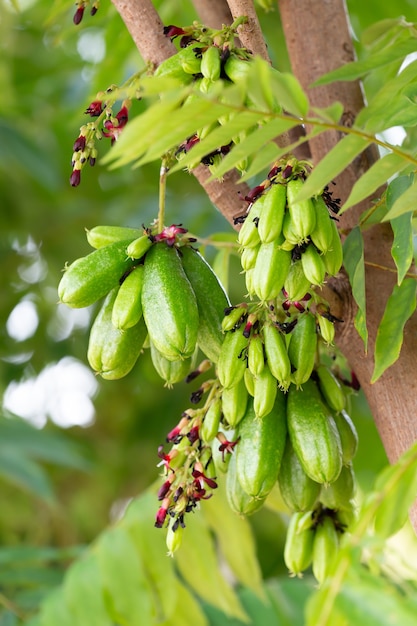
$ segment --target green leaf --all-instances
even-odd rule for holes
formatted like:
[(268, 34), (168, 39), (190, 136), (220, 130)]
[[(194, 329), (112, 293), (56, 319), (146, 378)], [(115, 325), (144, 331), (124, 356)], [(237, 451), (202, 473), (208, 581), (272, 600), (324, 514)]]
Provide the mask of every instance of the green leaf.
[(340, 102), (337, 101), (333, 103), (328, 107), (324, 108), (311, 107), (316, 115), (318, 115), (320, 119), (333, 124), (337, 124), (340, 120), (343, 114), (344, 110), (344, 105)]
[(352, 290), (352, 294), (358, 307), (357, 313), (355, 317), (355, 327), (364, 343), (365, 351), (367, 353), (368, 333), (366, 323), (366, 305), (365, 282), (364, 250), (362, 234), (359, 227), (355, 227), (348, 235), (343, 245), (344, 266), (348, 274)]
[(358, 155), (371, 143), (370, 139), (365, 138), (354, 134), (349, 134), (336, 144), (317, 165), (307, 179), (302, 190), (298, 196), (300, 200), (315, 196), (322, 192), (325, 186), (346, 168), (354, 159)]
[(216, 555), (214, 542), (206, 523), (201, 516), (194, 515), (187, 520), (186, 536), (179, 550), (175, 554), (175, 561), (182, 577), (202, 599), (218, 608), (231, 617), (235, 617), (247, 623), (247, 617), (233, 589), (223, 576), (220, 570), (220, 564)]
[(408, 162), (401, 156), (393, 153), (389, 153), (374, 163), (357, 181), (354, 185), (347, 199), (341, 208), (340, 214), (352, 206), (358, 203), (365, 198), (369, 196), (381, 186), (388, 181), (390, 177), (408, 165)]
[(40, 465), (20, 454), (17, 454), (15, 449), (10, 449), (0, 446), (0, 476), (24, 489), (50, 503), (54, 502), (54, 496), (51, 483), (46, 473)]
[(227, 248), (223, 248), (217, 251), (212, 264), (212, 268), (221, 283), (226, 291), (227, 293), (229, 290), (229, 273), (230, 257), (231, 251)]
[(41, 609), (40, 618), (40, 626), (57, 626), (58, 623), (61, 626), (74, 626), (74, 618), (64, 600), (62, 589), (58, 589), (47, 596)]
[(102, 578), (104, 592), (107, 596), (109, 605), (113, 608), (111, 612), (116, 621), (125, 626), (140, 624), (144, 626), (152, 624), (151, 590), (138, 552), (127, 530), (122, 526), (118, 526), (105, 532), (101, 537), (97, 547), (97, 558)]
[(65, 578), (63, 590), (64, 596), (64, 602), (67, 604), (69, 612), (72, 617), (72, 624), (77, 624), (77, 626), (112, 626), (112, 621), (108, 615), (104, 602), (104, 596), (102, 592), (101, 579), (97, 559), (91, 552), (83, 557), (71, 566)]
[(338, 81), (352, 81), (364, 76), (371, 71), (389, 64), (397, 60), (401, 60), (416, 50), (416, 41), (413, 37), (402, 41), (396, 41), (394, 45), (388, 46), (363, 60), (348, 63), (339, 68), (324, 75), (314, 82), (312, 86), (316, 86), (323, 85)]
[(274, 71), (276, 72), (271, 72), (271, 87), (273, 94), (277, 101), (283, 108), (286, 111), (298, 117), (304, 117), (307, 115), (309, 108), (309, 101), (299, 82), (294, 75), (287, 73), (281, 73)]
[(247, 519), (238, 517), (231, 509), (227, 501), (224, 486), (219, 482), (219, 487), (216, 492), (216, 497), (206, 502), (203, 512), (205, 518), (215, 534), (219, 542), (220, 548), (228, 564), (239, 582), (253, 591), (260, 597), (264, 597), (262, 585), (262, 576), (256, 553), (256, 546), (250, 525)]
[(397, 217), (405, 213), (411, 212), (415, 211), (416, 207), (417, 199), (417, 183), (413, 183), (402, 193), (400, 194), (392, 204), (385, 216), (384, 215), (383, 221), (387, 221)]
[(194, 595), (177, 579), (175, 582), (175, 590), (177, 601), (171, 618), (163, 622), (157, 622), (161, 626), (209, 626), (207, 619)]
[(232, 147), (231, 151), (223, 158), (219, 165), (213, 167), (213, 177), (220, 177), (235, 167), (241, 161), (263, 150), (269, 142), (274, 141), (278, 136), (296, 126), (299, 122), (296, 120), (288, 119), (273, 119), (263, 124), (258, 128), (254, 129), (247, 137)]
[(388, 300), (382, 319), (377, 332), (375, 348), (375, 365), (371, 383), (376, 382), (388, 367), (392, 365), (398, 358), (403, 340), (403, 332), (406, 321), (411, 317), (416, 307), (416, 280), (409, 278), (402, 281), (401, 286), (395, 285), (392, 293)]
[(394, 238), (391, 250), (392, 256), (397, 268), (397, 284), (400, 286), (413, 260), (413, 229), (412, 225), (413, 213), (409, 212), (391, 220), (391, 225), (394, 234)]

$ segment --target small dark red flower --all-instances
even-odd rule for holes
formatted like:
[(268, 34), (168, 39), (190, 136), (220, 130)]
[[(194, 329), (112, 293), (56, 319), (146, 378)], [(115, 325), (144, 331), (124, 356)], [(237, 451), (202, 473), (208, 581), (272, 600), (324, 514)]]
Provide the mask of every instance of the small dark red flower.
[(84, 135), (80, 135), (75, 141), (73, 147), (73, 151), (75, 152), (84, 150), (86, 145), (86, 138)]
[(223, 434), (224, 433), (219, 433), (217, 437), (220, 442), (219, 450), (222, 454), (222, 459), (223, 463), (226, 459), (224, 458), (226, 453), (232, 454), (234, 450), (235, 446), (236, 446), (240, 439), (240, 436), (237, 440), (233, 441), (228, 440)]
[(80, 184), (81, 176), (81, 171), (78, 169), (74, 169), (70, 177), (70, 182), (71, 186), (75, 187), (79, 185)]
[(186, 32), (183, 28), (175, 26), (176, 25), (168, 25), (164, 27), (163, 31), (164, 35), (172, 39), (176, 38), (177, 36), (186, 34)]
[(86, 113), (92, 117), (96, 117), (100, 115), (103, 110), (103, 103), (100, 101), (93, 101), (88, 107), (85, 111), (85, 115)]
[(204, 472), (197, 470), (199, 469), (194, 468), (192, 472), (192, 477), (193, 475), (195, 485), (202, 489), (204, 488), (204, 483), (213, 489), (217, 488), (217, 484), (215, 480), (205, 476)]
[(73, 22), (75, 25), (79, 25), (81, 22), (84, 14), (85, 8), (84, 4), (80, 6), (78, 6), (73, 18)]
[(158, 510), (156, 515), (155, 526), (155, 527), (160, 528), (162, 528), (166, 518), (169, 506), (169, 500), (167, 497), (163, 502), (161, 506)]

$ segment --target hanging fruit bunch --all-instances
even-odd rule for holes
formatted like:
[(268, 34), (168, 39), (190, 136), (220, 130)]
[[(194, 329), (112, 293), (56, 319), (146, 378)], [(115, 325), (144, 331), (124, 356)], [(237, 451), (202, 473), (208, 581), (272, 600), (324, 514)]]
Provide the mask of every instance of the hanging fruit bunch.
[[(167, 528), (167, 545), (171, 555), (179, 546), (188, 513), (214, 494), (223, 473), (230, 507), (240, 515), (249, 515), (260, 509), (276, 484), (291, 514), (284, 557), (291, 574), (299, 575), (312, 564), (313, 574), (320, 584), (329, 572), (342, 534), (348, 529), (354, 514), (355, 479), (352, 464), (357, 446), (357, 433), (348, 412), (348, 398), (354, 384), (343, 379), (332, 363), (335, 323), (342, 323), (332, 313), (320, 290), (328, 279), (338, 274), (344, 257), (336, 223), (338, 203), (327, 188), (318, 196), (299, 200), (312, 166), (289, 155), (274, 163), (265, 180), (247, 194), (248, 210), (234, 221), (240, 225), (236, 246), (248, 290), (243, 301), (233, 306), (212, 269), (195, 247), (196, 241), (181, 225), (165, 226), (165, 175), (161, 177), (161, 204), (157, 220), (143, 230), (103, 225), (87, 231), (87, 239), (95, 251), (67, 266), (59, 286), (60, 301), (72, 307), (87, 307), (104, 298), (91, 330), (87, 356), (91, 367), (105, 379), (118, 379), (130, 373), (142, 351), (149, 348), (154, 367), (168, 387), (185, 379), (190, 384), (209, 369), (213, 374), (191, 393), (190, 404), (166, 438), (171, 449), (158, 448), (163, 477), (155, 526)], [(182, 104), (184, 111), (195, 96), (214, 92), (223, 99), (223, 84), (240, 84), (250, 70), (252, 57), (247, 50), (235, 47), (234, 41), (240, 20), (218, 32), (195, 24), (190, 28), (166, 27), (165, 35), (180, 42), (178, 53), (158, 66), (154, 76), (172, 78), (194, 88)], [(117, 116), (112, 113), (113, 100), (104, 104), (99, 98), (86, 112), (104, 122), (105, 131), (99, 131), (95, 122), (82, 128), (74, 149), (72, 185), (77, 185), (84, 162), (95, 158), (94, 138), (100, 134), (116, 140), (128, 120), (129, 100), (125, 100)], [(204, 126), (182, 141), (167, 157), (168, 165), (192, 151), (207, 134), (233, 120), (233, 111), (209, 126)], [(211, 167), (251, 132), (246, 128), (225, 145), (221, 145), (193, 162)], [(254, 102), (243, 92), (242, 106), (250, 107)], [(204, 359), (197, 365), (199, 350)]]

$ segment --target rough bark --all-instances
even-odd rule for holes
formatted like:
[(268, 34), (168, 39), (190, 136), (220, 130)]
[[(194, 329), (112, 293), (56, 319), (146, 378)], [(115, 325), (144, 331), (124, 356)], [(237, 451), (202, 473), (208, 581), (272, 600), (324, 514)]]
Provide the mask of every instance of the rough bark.
[[(393, 463), (417, 438), (417, 422), (415, 418), (417, 406), (416, 356), (417, 352), (417, 315), (413, 316), (406, 326), (401, 357), (374, 385), (370, 384), (373, 368), (373, 353), (377, 328), (382, 316), (386, 302), (395, 284), (395, 274), (367, 264), (366, 268), (367, 300), (367, 315), (369, 334), (368, 355), (352, 324), (356, 310), (346, 279), (339, 281), (336, 287), (342, 302), (344, 324), (339, 327), (338, 344), (356, 373), (364, 390), (389, 460)], [(361, 89), (359, 83), (345, 83), (341, 82), (318, 88), (309, 88), (310, 84), (321, 75), (353, 59), (353, 49), (343, 0), (280, 0), (279, 6), (293, 71), (308, 93), (312, 106), (324, 107), (338, 99), (344, 106), (343, 122), (347, 125), (352, 123), (363, 104)], [(365, 252), (365, 261), (379, 266), (394, 267), (390, 252), (392, 237), (390, 226), (385, 224), (375, 226), (364, 232)], [(336, 195), (345, 201), (355, 181), (378, 157), (376, 149), (369, 149), (352, 163), (336, 180)], [(328, 132), (310, 142), (313, 161), (317, 163), (340, 139), (337, 133)], [(341, 229), (349, 229), (358, 223), (359, 215), (373, 202), (371, 198), (347, 211), (341, 221)], [(417, 510), (415, 506), (410, 514), (413, 524), (417, 530)]]
[(202, 23), (203, 24), (211, 28), (217, 29), (221, 29), (222, 25), (228, 25), (232, 23), (233, 19), (226, 0), (193, 0), (194, 6)]

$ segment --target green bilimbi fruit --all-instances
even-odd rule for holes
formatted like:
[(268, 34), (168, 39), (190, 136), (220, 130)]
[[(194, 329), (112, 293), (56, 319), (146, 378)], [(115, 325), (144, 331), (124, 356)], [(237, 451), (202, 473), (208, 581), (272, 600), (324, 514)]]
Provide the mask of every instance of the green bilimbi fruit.
[(330, 408), (337, 412), (342, 411), (346, 405), (346, 396), (339, 381), (333, 373), (330, 368), (322, 364), (317, 367), (317, 371), (319, 388), (326, 402)]
[(217, 366), (217, 372), (220, 383), (225, 389), (233, 386), (242, 379), (247, 365), (247, 358), (246, 351), (248, 340), (243, 334), (244, 325), (234, 331), (229, 331), (226, 335), (221, 348)]
[(328, 209), (322, 196), (312, 199), (316, 214), (316, 224), (314, 230), (311, 232), (310, 237), (314, 244), (321, 252), (326, 253), (331, 248), (333, 239), (333, 229), (331, 223), (331, 218)]
[(250, 69), (250, 62), (241, 59), (236, 55), (232, 52), (229, 57), (226, 61), (224, 67), (225, 73), (229, 79), (233, 82), (238, 84), (242, 82), (246, 77)]
[(241, 263), (242, 269), (246, 271), (255, 268), (256, 260), (260, 245), (253, 247), (243, 248), (241, 255)]
[(166, 359), (166, 357), (159, 352), (152, 342), (150, 342), (151, 359), (154, 367), (159, 376), (165, 381), (165, 386), (171, 387), (175, 384), (184, 380), (191, 370), (193, 362), (193, 357), (189, 357), (185, 359), (181, 359), (174, 361)]
[(220, 51), (217, 46), (210, 46), (203, 52), (201, 62), (201, 68), (200, 70), (204, 77), (214, 82), (215, 81), (219, 80), (221, 71)]
[(191, 83), (193, 80), (193, 76), (191, 73), (184, 71), (183, 64), (194, 63), (195, 58), (195, 54), (192, 46), (181, 49), (181, 50), (161, 63), (154, 72), (154, 76), (159, 77), (176, 79), (185, 85)]
[(265, 350), (268, 366), (272, 374), (278, 382), (281, 389), (285, 391), (288, 389), (291, 379), (291, 362), (287, 350), (285, 340), (283, 336), (276, 326), (266, 322), (263, 327), (263, 333)]
[(338, 533), (331, 518), (326, 516), (319, 524), (315, 531), (313, 546), (312, 563), (312, 567), (313, 573), (317, 581), (321, 585), (324, 581), (330, 572), (339, 548), (339, 540)]
[(309, 291), (311, 287), (311, 283), (305, 276), (301, 260), (296, 260), (298, 261), (292, 262), (284, 283), (284, 289), (287, 294), (288, 299), (293, 302), (301, 300)]
[[(250, 515), (261, 509), (266, 498), (256, 498), (246, 493), (241, 484), (239, 479), (239, 475), (237, 467), (237, 462), (236, 453), (232, 454), (227, 468), (226, 485), (226, 494), (229, 505), (233, 511), (239, 515), (244, 516)], [(239, 446), (241, 442), (237, 444)]]
[(100, 225), (88, 230), (87, 228), (86, 231), (87, 241), (93, 248), (98, 249), (120, 241), (131, 241), (141, 236), (143, 231), (139, 229), (124, 227)]
[(291, 264), (291, 252), (281, 249), (280, 245), (283, 241), (282, 235), (278, 239), (270, 243), (265, 243), (261, 244), (257, 257), (253, 275), (253, 289), (257, 296), (263, 301), (267, 301), (276, 298), (281, 292)]
[(254, 277), (255, 267), (245, 271), (245, 283), (247, 291), (247, 296), (248, 294), (251, 298), (255, 295), (254, 284)]
[(312, 510), (319, 497), (322, 485), (314, 481), (305, 473), (291, 443), (291, 441), (288, 436), (287, 439), (279, 473), (278, 482), (281, 494), (285, 502), (290, 509), (294, 511), (307, 511)]
[(266, 363), (261, 372), (256, 376), (254, 376), (254, 401), (253, 399), (255, 415), (258, 419), (262, 419), (270, 413), (274, 405), (278, 390), (277, 385), (277, 380), (272, 374), (267, 364)]
[(285, 238), (283, 243), (281, 244), (282, 248), (291, 251), (294, 247), (300, 243), (300, 238), (294, 229), (291, 214), (287, 210), (284, 215), (283, 223), (282, 228), (282, 232)]
[(259, 236), (262, 243), (269, 243), (276, 240), (281, 234), (286, 204), (286, 185), (278, 184), (272, 184), (265, 195), (265, 199), (259, 219), (258, 230)]
[(337, 480), (326, 486), (323, 486), (320, 496), (320, 502), (326, 507), (330, 509), (337, 510), (350, 509), (355, 493), (355, 478), (352, 466), (350, 465), (344, 465)]
[(189, 51), (187, 53), (183, 52), (181, 55), (181, 65), (184, 71), (188, 74), (201, 74), (201, 53), (195, 45), (192, 45), (184, 49)]
[(286, 401), (285, 394), (279, 391), (274, 405), (269, 414), (260, 419), (255, 416), (254, 401), (249, 400), (245, 416), (239, 425), (238, 432), (240, 440), (236, 447), (236, 466), (240, 484), (245, 492), (252, 497), (263, 499), (269, 494), (277, 480), (286, 439), (286, 420), (285, 409)]
[(294, 370), (291, 376), (291, 380), (299, 387), (309, 379), (314, 368), (317, 345), (317, 338), (315, 317), (309, 312), (305, 312), (299, 316), (297, 324), (291, 334), (289, 342), (288, 351), (289, 358)]
[(107, 296), (91, 328), (87, 356), (90, 366), (105, 379), (110, 380), (122, 378), (130, 372), (138, 359), (147, 335), (147, 330), (143, 318), (134, 326), (124, 331), (115, 328), (112, 322), (112, 315), (113, 307), (117, 294), (118, 288), (114, 288)]
[(358, 446), (358, 433), (350, 417), (346, 411), (342, 410), (341, 412), (334, 415), (334, 418), (341, 442), (343, 464), (346, 465), (350, 463), (356, 454)]
[(247, 313), (247, 306), (236, 306), (229, 309), (227, 313), (223, 318), (221, 323), (221, 327), (224, 332), (233, 330), (236, 325), (240, 322), (243, 315)]
[(145, 257), (142, 296), (143, 315), (148, 329), (150, 339), (162, 355), (169, 360), (185, 359), (193, 355), (196, 345), (199, 327), (199, 315), (196, 297), (191, 285), (184, 271), (179, 253), (175, 247), (169, 247), (163, 242), (153, 245)]
[(298, 237), (298, 243), (305, 242), (313, 231), (316, 224), (316, 213), (314, 205), (311, 198), (306, 200), (298, 201), (297, 196), (302, 190), (304, 183), (300, 178), (290, 180), (287, 185), (287, 196), (288, 210), (291, 217), (291, 227), (293, 231)]
[(205, 414), (199, 433), (202, 440), (206, 443), (210, 443), (216, 436), (219, 430), (220, 421), (222, 413), (222, 403), (221, 396), (219, 395), (214, 398)]
[(219, 358), (221, 348), (224, 338), (222, 330), (222, 323), (224, 316), (224, 310), (231, 305), (223, 287), (212, 269), (199, 252), (192, 248), (184, 246), (180, 250), (182, 264), (186, 275), (196, 296), (199, 316), (199, 321), (197, 341), (200, 348), (211, 361), (216, 362)]
[(328, 345), (332, 345), (334, 341), (335, 335), (335, 330), (334, 323), (327, 318), (321, 315), (317, 315), (318, 327), (319, 325), (320, 334), (324, 342)]
[(136, 325), (142, 317), (142, 307), (141, 298), (143, 281), (144, 269), (143, 265), (139, 265), (133, 269), (123, 281), (118, 291), (114, 304), (112, 314), (112, 322), (117, 329), (126, 330), (131, 327)]
[(297, 389), (293, 384), (288, 391), (287, 410), (287, 420), (288, 430), (292, 445), (306, 474), (314, 481), (323, 484), (331, 483), (337, 479), (342, 469), (342, 450), (340, 436), (330, 411), (323, 401), (318, 387), (311, 379), (303, 383), (303, 388)]
[(141, 259), (147, 252), (153, 244), (151, 240), (148, 235), (142, 235), (131, 242), (128, 246), (126, 251), (128, 256), (134, 259)]
[(255, 385), (254, 381), (254, 377), (252, 373), (250, 372), (249, 368), (247, 368), (244, 373), (244, 375), (243, 379), (245, 383), (246, 389), (250, 396), (254, 397), (254, 385)]
[(326, 271), (330, 276), (334, 276), (340, 271), (343, 261), (343, 250), (341, 242), (340, 237), (336, 224), (334, 220), (330, 220), (333, 233), (332, 243), (330, 248), (323, 256), (323, 260), (325, 265)]
[(319, 286), (323, 284), (326, 273), (326, 270), (323, 258), (318, 252), (314, 245), (309, 244), (305, 251), (302, 253), (301, 260), (303, 271), (307, 279), (311, 284)]
[(58, 294), (61, 302), (73, 308), (80, 308), (89, 306), (104, 296), (117, 285), (124, 274), (132, 268), (134, 261), (127, 259), (126, 248), (130, 241), (119, 241), (98, 249), (84, 257), (76, 260), (65, 270), (58, 287)]
[(255, 377), (263, 371), (265, 363), (265, 358), (262, 337), (258, 334), (254, 334), (250, 339), (248, 347), (248, 367), (251, 372)]
[(244, 380), (243, 377), (240, 381), (231, 387), (222, 391), (222, 409), (224, 420), (226, 423), (232, 427), (236, 427), (245, 415), (248, 399), (248, 393)]
[(312, 519), (310, 525), (306, 527), (306, 517), (312, 517), (312, 512), (307, 513), (297, 512), (291, 516), (288, 528), (284, 550), (284, 561), (288, 569), (293, 576), (301, 576), (302, 572), (309, 567), (312, 561), (313, 550), (314, 532), (311, 526)]
[(258, 223), (259, 217), (265, 202), (266, 195), (264, 194), (259, 197), (252, 205), (241, 228), (240, 228), (238, 236), (238, 243), (243, 247), (255, 247), (259, 245), (260, 241), (258, 230)]

